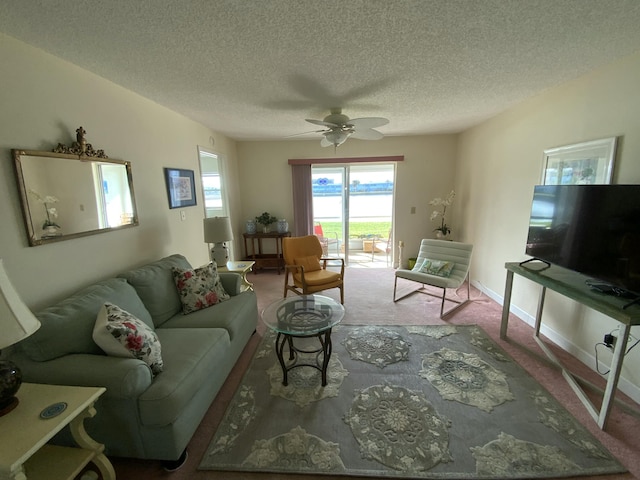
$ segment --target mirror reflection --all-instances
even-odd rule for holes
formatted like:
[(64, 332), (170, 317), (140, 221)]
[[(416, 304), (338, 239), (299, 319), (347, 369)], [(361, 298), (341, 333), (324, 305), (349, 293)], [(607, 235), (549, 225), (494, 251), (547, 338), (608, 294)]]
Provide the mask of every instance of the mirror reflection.
[(23, 150), (14, 150), (14, 157), (22, 199), (23, 210), (30, 243), (33, 246), (55, 241), (102, 232), (138, 224), (134, 196), (130, 162), (112, 159), (79, 157), (75, 155)]

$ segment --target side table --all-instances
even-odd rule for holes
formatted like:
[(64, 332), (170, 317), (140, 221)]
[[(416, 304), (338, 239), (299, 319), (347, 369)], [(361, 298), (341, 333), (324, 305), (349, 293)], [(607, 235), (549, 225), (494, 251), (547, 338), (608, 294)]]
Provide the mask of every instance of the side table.
[(253, 268), (256, 262), (252, 261), (243, 261), (239, 262), (233, 261), (228, 261), (224, 267), (218, 267), (218, 271), (223, 272), (232, 272), (241, 274), (243, 282), (242, 291), (249, 290), (253, 290), (253, 284), (247, 280), (247, 275)]
[[(0, 479), (23, 480), (73, 480), (90, 461), (100, 470), (103, 480), (116, 480), (115, 472), (111, 463), (103, 453), (105, 447), (91, 438), (86, 432), (83, 424), (84, 419), (95, 415), (94, 402), (107, 390), (102, 387), (80, 387), (23, 383), (17, 395), (20, 403), (14, 410), (0, 418)], [(50, 445), (46, 443), (63, 428), (70, 424), (70, 430), (78, 448)], [(44, 419), (39, 416), (46, 407), (59, 402), (67, 403), (66, 409), (56, 416)]]
[[(283, 238), (292, 236), (290, 232), (278, 233), (280, 232), (269, 232), (265, 233), (257, 233), (253, 234), (243, 233), (245, 256), (246, 260), (255, 262), (255, 266), (254, 273), (257, 274), (260, 269), (271, 268), (277, 269), (278, 274), (283, 271), (285, 266), (283, 256)], [(271, 253), (267, 253), (263, 246), (263, 241), (274, 241), (275, 252)]]
[[(332, 328), (342, 321), (345, 311), (344, 306), (330, 298), (318, 294), (287, 297), (268, 305), (262, 312), (262, 319), (268, 328), (277, 333), (275, 345), (276, 354), (283, 371), (283, 385), (288, 386), (288, 372), (294, 368), (306, 366), (315, 368), (321, 372), (321, 386), (327, 386), (327, 370), (332, 351), (331, 334)], [(320, 348), (309, 350), (294, 347), (294, 338), (308, 338), (317, 337), (320, 343)], [(311, 354), (315, 354), (315, 362), (304, 361), (302, 357)], [(284, 347), (288, 345), (289, 355), (288, 362), (284, 357)]]

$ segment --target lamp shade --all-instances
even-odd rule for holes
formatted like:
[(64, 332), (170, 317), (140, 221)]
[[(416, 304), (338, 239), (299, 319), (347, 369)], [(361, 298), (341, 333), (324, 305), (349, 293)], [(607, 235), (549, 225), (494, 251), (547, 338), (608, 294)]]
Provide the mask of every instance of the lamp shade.
[(204, 219), (204, 241), (207, 243), (221, 243), (233, 240), (233, 233), (229, 217), (212, 217)]
[(0, 350), (16, 343), (34, 333), (40, 326), (40, 322), (23, 302), (11, 283), (4, 268), (2, 259), (0, 259)]

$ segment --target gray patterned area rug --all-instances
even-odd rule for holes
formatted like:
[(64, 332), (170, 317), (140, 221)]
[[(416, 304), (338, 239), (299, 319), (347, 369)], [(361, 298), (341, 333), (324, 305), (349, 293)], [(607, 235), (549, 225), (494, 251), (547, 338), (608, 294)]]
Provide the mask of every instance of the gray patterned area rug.
[[(328, 371), (328, 384), (322, 388), (319, 370), (307, 366), (290, 370), (288, 387), (282, 386), (282, 371), (274, 350), (275, 335), (266, 333), (198, 469), (202, 470), (298, 473), (393, 478), (509, 478), (555, 478), (625, 472), (624, 467), (534, 379), (476, 326), (337, 326), (332, 333), (333, 352)], [(318, 338), (294, 339), (295, 347), (303, 347), (302, 342), (318, 342)]]

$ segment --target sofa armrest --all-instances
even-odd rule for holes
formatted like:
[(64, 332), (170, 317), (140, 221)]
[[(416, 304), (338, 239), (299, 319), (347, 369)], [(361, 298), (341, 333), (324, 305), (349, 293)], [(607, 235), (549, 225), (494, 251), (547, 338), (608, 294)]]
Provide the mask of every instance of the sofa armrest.
[(105, 396), (119, 399), (136, 398), (150, 386), (153, 380), (150, 368), (142, 361), (138, 359), (86, 354), (70, 354), (52, 360), (40, 362), (31, 360), (22, 354), (11, 359), (22, 369), (23, 381), (35, 383), (82, 386), (101, 386), (107, 389)]
[(231, 296), (235, 296), (243, 292), (241, 288), (243, 284), (241, 275), (237, 273), (231, 272), (218, 272), (222, 284), (226, 292)]

